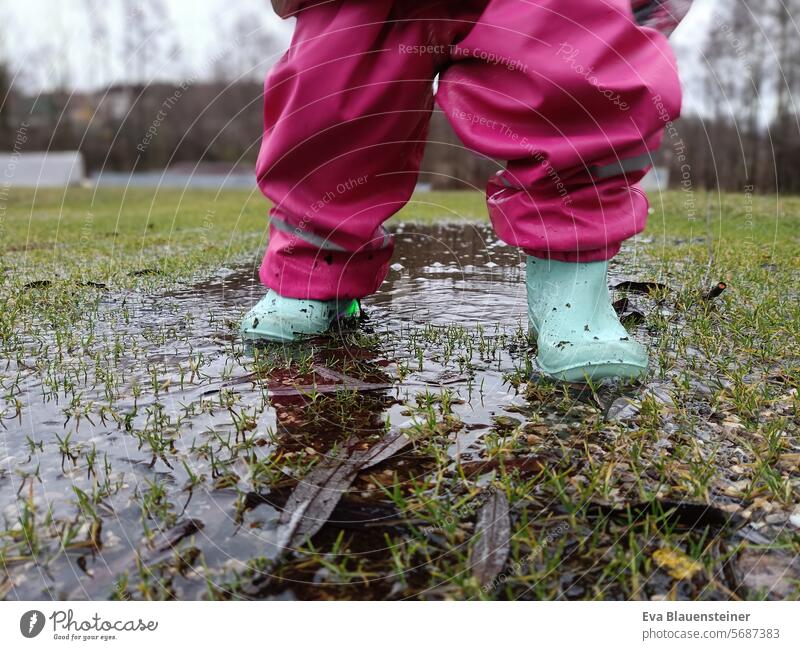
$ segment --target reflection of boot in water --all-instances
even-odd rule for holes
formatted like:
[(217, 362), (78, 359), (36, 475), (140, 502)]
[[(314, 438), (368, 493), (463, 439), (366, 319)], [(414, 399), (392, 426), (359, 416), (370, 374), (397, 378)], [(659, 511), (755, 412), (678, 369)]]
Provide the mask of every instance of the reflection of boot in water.
[(384, 413), (392, 400), (385, 393), (392, 384), (391, 379), (376, 362), (377, 357), (374, 351), (363, 348), (332, 348), (314, 348), (312, 361), (287, 358), (283, 367), (274, 368), (266, 378), (273, 396), (270, 401), (276, 412), (276, 443), (282, 453), (292, 452), (304, 454), (324, 454), (338, 444), (355, 437), (366, 439), (377, 434), (382, 436), (385, 432)]

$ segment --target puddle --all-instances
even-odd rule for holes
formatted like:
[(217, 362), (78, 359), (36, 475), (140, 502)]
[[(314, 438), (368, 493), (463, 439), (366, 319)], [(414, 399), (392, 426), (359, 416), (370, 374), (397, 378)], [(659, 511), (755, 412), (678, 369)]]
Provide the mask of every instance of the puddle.
[[(579, 394), (587, 405), (564, 413), (555, 399), (535, 404), (519, 392), (532, 368), (527, 344), (524, 257), (498, 240), (487, 226), (457, 224), (422, 228), (406, 224), (395, 228), (397, 246), (391, 273), (377, 294), (364, 301), (367, 317), (360, 328), (302, 348), (252, 351), (239, 345), (235, 332), (240, 315), (263, 295), (254, 267), (224, 270), (215, 278), (166, 294), (100, 294), (96, 308), (86, 315), (86, 329), (58, 341), (43, 335), (26, 341), (28, 362), (9, 358), (7, 374), (18, 373), (13, 396), (21, 402), (20, 419), (7, 418), (0, 442), (0, 504), (6, 528), (14, 533), (0, 547), (8, 575), (7, 598), (99, 599), (117, 597), (201, 598), (228, 594), (278, 598), (304, 598), (340, 596), (388, 597), (397, 591), (385, 535), (405, 529), (398, 510), (381, 490), (447, 466), (479, 460), (488, 445), (503, 445), (503, 432), (525, 424), (529, 443), (547, 427), (568, 438), (572, 422), (601, 412), (587, 390)], [(229, 586), (250, 561), (267, 575), (277, 554), (276, 533), (281, 510), (297, 480), (347, 438), (377, 439), (389, 430), (425, 428), (425, 412), (437, 415), (435, 434), (446, 441), (437, 460), (418, 447), (381, 464), (367, 477), (358, 477), (331, 517), (334, 522), (314, 537), (318, 548), (336, 548), (338, 533), (353, 527), (347, 553), (366, 563), (387, 563), (385, 580), (374, 577), (360, 586), (338, 585), (330, 569), (296, 570), (277, 587), (252, 591), (252, 585)], [(628, 255), (623, 274), (613, 267), (615, 281), (636, 277), (636, 265)], [(142, 588), (142, 565), (151, 583)], [(610, 394), (606, 408), (620, 395)]]

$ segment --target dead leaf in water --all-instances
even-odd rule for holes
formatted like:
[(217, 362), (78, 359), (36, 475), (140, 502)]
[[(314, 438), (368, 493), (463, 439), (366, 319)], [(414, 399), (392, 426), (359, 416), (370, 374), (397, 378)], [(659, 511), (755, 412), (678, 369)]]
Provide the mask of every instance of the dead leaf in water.
[(677, 580), (690, 579), (703, 568), (702, 564), (691, 559), (681, 551), (676, 549), (664, 548), (660, 548), (653, 553), (652, 556), (656, 563), (670, 575)]
[(702, 300), (708, 301), (713, 299), (717, 297), (723, 293), (727, 287), (727, 284), (724, 282), (719, 282), (719, 283), (707, 291), (703, 293)]
[(664, 284), (656, 282), (651, 282), (623, 281), (614, 285), (612, 289), (621, 291), (625, 291), (647, 295), (655, 292), (664, 291), (669, 291), (669, 288)]
[(643, 313), (634, 310), (622, 316), (620, 320), (624, 327), (633, 327), (639, 325), (645, 321), (645, 317)]
[(28, 283), (23, 286), (23, 289), (27, 290), (34, 289), (38, 289), (47, 288), (51, 286), (52, 282), (49, 280), (39, 280), (33, 281)]
[(800, 453), (784, 453), (779, 456), (778, 461), (778, 467), (785, 470), (794, 471), (800, 469)]
[(626, 421), (635, 418), (640, 412), (640, 406), (636, 401), (626, 397), (620, 397), (611, 403), (604, 416), (606, 421)]
[(203, 530), (205, 524), (199, 519), (190, 518), (179, 522), (171, 529), (162, 533), (163, 541), (159, 546), (157, 550), (162, 552), (175, 548), (181, 540)]
[(466, 478), (470, 478), (491, 472), (502, 467), (508, 472), (518, 471), (522, 475), (539, 473), (545, 468), (546, 464), (544, 460), (537, 456), (525, 456), (505, 459), (497, 457), (487, 460), (472, 461), (460, 464), (460, 468), (463, 472)]
[(402, 432), (396, 432), (387, 436), (372, 446), (360, 448), (364, 443), (360, 441), (353, 441), (345, 446), (337, 456), (327, 459), (316, 465), (300, 483), (289, 498), (278, 522), (277, 545), (282, 552), (301, 545), (316, 533), (327, 521), (343, 494), (353, 483), (358, 473), (375, 465), (391, 457), (410, 443), (410, 439)]
[(471, 553), (473, 574), (481, 586), (485, 588), (490, 586), (503, 569), (508, 558), (510, 542), (510, 524), (509, 505), (505, 494), (499, 490), (495, 490), (491, 496), (481, 509), (478, 515), (475, 534), (477, 538)]

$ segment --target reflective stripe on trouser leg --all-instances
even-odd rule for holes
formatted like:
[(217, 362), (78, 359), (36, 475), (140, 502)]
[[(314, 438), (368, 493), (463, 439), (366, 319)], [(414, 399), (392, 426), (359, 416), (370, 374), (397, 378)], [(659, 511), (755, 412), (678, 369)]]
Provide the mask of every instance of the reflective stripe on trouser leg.
[(292, 235), (321, 250), (344, 252), (346, 249), (329, 240), (307, 230), (299, 226), (294, 227), (282, 220), (273, 216), (271, 219), (271, 223), (276, 229), (288, 234)]
[[(288, 234), (292, 235), (321, 250), (342, 252), (346, 252), (347, 249), (328, 239), (307, 230), (299, 226), (294, 227), (282, 219), (272, 216), (271, 223), (276, 229)], [(375, 232), (374, 239), (381, 238), (381, 244), (377, 249), (386, 249), (391, 243), (391, 235), (385, 227), (381, 226)]]
[(603, 179), (639, 171), (644, 169), (652, 164), (652, 154), (648, 152), (629, 158), (621, 159), (605, 165), (594, 165), (589, 168), (592, 177), (598, 179)]

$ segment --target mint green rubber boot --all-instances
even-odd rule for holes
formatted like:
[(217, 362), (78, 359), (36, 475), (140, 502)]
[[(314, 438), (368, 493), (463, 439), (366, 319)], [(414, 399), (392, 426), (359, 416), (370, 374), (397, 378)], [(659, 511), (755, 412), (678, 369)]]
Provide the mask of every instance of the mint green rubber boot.
[(543, 372), (553, 378), (569, 382), (584, 382), (588, 379), (600, 379), (609, 377), (638, 378), (646, 373), (648, 362), (647, 352), (641, 344), (630, 338), (613, 308), (607, 282), (608, 262), (570, 263), (529, 257), (527, 259), (527, 278), (528, 314), (530, 328), (538, 343), (537, 363)]
[(334, 322), (341, 319), (358, 317), (360, 313), (359, 301), (353, 299), (341, 301), (337, 300), (324, 301), (297, 299), (283, 297), (270, 289), (267, 293), (244, 317), (240, 325), (241, 334), (244, 340), (253, 341), (260, 340), (289, 343), (306, 337), (325, 334)]

